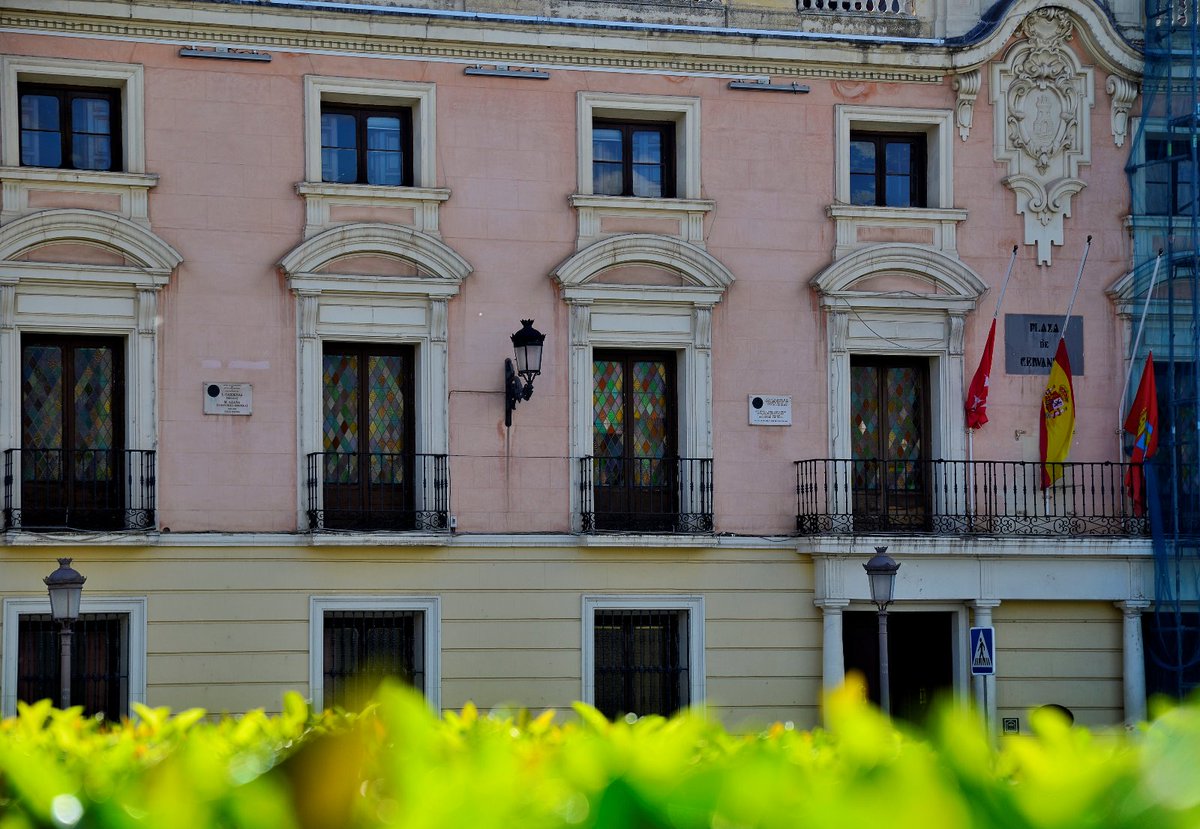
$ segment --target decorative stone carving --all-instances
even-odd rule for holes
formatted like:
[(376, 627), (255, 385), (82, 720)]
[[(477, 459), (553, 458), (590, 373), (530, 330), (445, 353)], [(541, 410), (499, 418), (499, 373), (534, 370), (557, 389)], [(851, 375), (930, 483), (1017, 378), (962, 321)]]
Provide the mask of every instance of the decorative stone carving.
[(1107, 77), (1106, 90), (1111, 97), (1111, 128), (1115, 146), (1122, 147), (1125, 141), (1128, 131), (1130, 109), (1138, 93), (1138, 87), (1136, 83), (1116, 75), (1111, 75)]
[(1063, 245), (1063, 219), (1070, 215), (1072, 198), (1087, 185), (1078, 178), (1078, 165), (1090, 163), (1090, 111), (1093, 104), (1092, 69), (1083, 67), (1067, 44), (1074, 32), (1070, 16), (1063, 9), (1045, 8), (1032, 12), (1019, 27), (1018, 34), (1026, 38), (1010, 48), (1003, 63), (992, 66), (991, 97), (996, 108), (995, 127), (995, 158), (1008, 164), (1009, 174), (1002, 182), (1015, 192), (1017, 212), (1024, 217), (1024, 243), (1037, 245), (1037, 263), (1048, 265), (1051, 261), (1052, 245)]
[(955, 122), (959, 131), (960, 139), (965, 142), (968, 138), (973, 122), (973, 109), (981, 84), (982, 74), (979, 69), (974, 69), (955, 76), (952, 85), (956, 92), (955, 115)]

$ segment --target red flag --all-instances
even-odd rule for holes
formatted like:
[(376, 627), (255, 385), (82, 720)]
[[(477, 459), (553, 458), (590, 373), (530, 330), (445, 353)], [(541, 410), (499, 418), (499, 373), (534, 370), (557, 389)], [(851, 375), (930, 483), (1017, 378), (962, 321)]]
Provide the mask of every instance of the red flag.
[(1158, 419), (1156, 386), (1151, 352), (1147, 357), (1137, 391), (1123, 427), (1134, 439), (1131, 456), (1131, 465), (1125, 476), (1125, 483), (1131, 494), (1136, 515), (1144, 514), (1146, 505), (1143, 489), (1143, 473), (1139, 466), (1156, 452), (1158, 444)]
[(996, 320), (993, 318), (988, 336), (980, 363), (973, 377), (967, 393), (965, 410), (966, 414), (966, 424), (968, 429), (978, 429), (988, 422), (986, 410), (988, 394), (990, 385), (990, 374), (992, 362), (996, 327)]
[(1062, 478), (1074, 431), (1075, 417), (1075, 407), (1072, 375), (1065, 340), (1060, 337), (1043, 396), (1039, 446), (1043, 464), (1042, 477), (1042, 488), (1047, 489), (1056, 481)]

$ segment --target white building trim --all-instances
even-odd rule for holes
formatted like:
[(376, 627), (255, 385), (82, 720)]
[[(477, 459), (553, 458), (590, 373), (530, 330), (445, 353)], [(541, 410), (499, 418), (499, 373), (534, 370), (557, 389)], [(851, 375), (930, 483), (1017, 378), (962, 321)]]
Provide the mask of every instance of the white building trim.
[[(80, 606), (81, 614), (122, 613), (127, 615), (128, 687), (130, 713), (134, 704), (146, 704), (146, 597), (89, 596), (85, 590)], [(8, 598), (3, 601), (3, 656), (1, 674), (3, 693), (0, 697), (0, 716), (15, 716), (17, 708), (18, 637), (20, 615), (50, 614), (49, 596), (34, 598)]]

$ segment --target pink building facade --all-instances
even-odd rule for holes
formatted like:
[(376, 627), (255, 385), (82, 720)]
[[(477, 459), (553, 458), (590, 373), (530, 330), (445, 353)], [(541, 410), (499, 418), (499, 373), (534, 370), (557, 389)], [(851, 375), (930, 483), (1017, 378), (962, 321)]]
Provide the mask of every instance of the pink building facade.
[[(0, 580), (5, 599), (1, 693), (6, 713), (57, 677), (34, 665), (53, 649), (41, 581), (61, 555), (87, 576), (83, 614), (107, 678), (81, 683), (89, 706), (115, 716), (134, 702), (236, 711), (277, 705), (283, 689), (305, 689), (316, 704), (354, 701), (354, 674), (371, 666), (406, 677), (441, 707), (509, 702), (559, 709), (582, 697), (610, 713), (652, 713), (707, 702), (733, 723), (819, 719), (820, 694), (854, 668), (872, 675), (875, 614), (859, 564), (881, 545), (901, 563), (893, 613), (893, 700), (916, 719), (940, 693), (977, 699), (999, 727), (1021, 728), (1028, 707), (1058, 702), (1093, 724), (1145, 714), (1139, 615), (1150, 593), (1150, 544), (1122, 486), (1117, 419), (1131, 330), (1119, 290), (1131, 260), (1125, 166), (1141, 61), (1128, 37), (1137, 13), (1067, 0), (1047, 10), (1019, 0), (984, 22), (917, 7), (895, 11), (733, 9), (754, 26), (715, 25), (704, 9), (625, 23), (615, 4), (558, 18), (505, 7), (461, 12), (338, 3), (9, 3), (0, 30), (0, 449), (7, 450)], [(1036, 482), (1045, 362), (1091, 238), (1073, 319), (1077, 421), (1067, 476), (1045, 492)], [(546, 335), (540, 374), (505, 426), (504, 361), (524, 318)], [(968, 433), (962, 402), (995, 313), (1000, 324), (985, 428)], [(996, 675), (971, 679), (970, 626), (994, 626)], [(1001, 310), (999, 290), (1014, 247), (1018, 254)]]

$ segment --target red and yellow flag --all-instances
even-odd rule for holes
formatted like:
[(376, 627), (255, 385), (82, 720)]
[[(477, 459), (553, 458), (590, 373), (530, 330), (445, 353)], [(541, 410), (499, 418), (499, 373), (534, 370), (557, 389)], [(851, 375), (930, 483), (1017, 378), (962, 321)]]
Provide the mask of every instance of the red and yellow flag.
[(1065, 339), (1060, 337), (1052, 366), (1042, 400), (1042, 416), (1040, 430), (1040, 449), (1043, 466), (1042, 473), (1042, 488), (1046, 489), (1063, 477), (1063, 463), (1067, 460), (1074, 431), (1075, 411), (1072, 377)]
[(997, 321), (993, 318), (981, 360), (969, 387), (965, 407), (966, 425), (968, 429), (978, 429), (988, 422), (987, 403), (990, 386), (990, 374), (992, 362)]
[(1143, 515), (1146, 507), (1141, 464), (1156, 452), (1158, 445), (1158, 416), (1156, 386), (1152, 353), (1147, 358), (1135, 397), (1123, 427), (1134, 438), (1131, 457), (1131, 467), (1126, 471), (1125, 482), (1133, 500), (1135, 515)]

